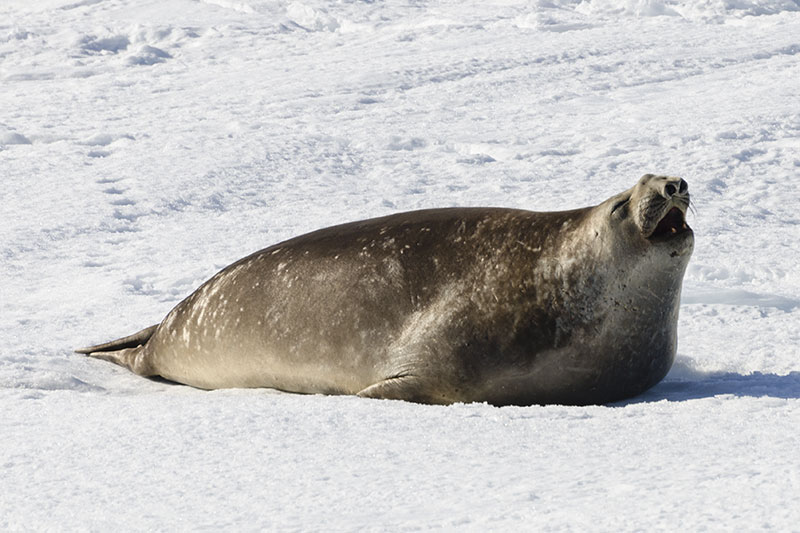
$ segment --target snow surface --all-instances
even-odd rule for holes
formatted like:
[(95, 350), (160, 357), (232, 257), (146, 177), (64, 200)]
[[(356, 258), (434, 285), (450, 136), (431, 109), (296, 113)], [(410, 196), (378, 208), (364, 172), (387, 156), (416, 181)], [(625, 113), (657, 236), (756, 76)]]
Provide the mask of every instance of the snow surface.
[[(800, 452), (800, 244), (800, 3), (796, 0), (633, 0), (355, 1), (201, 0), (2, 0), (0, 15), (0, 530), (429, 530), (800, 530)], [(353, 398), (291, 395), (262, 390), (201, 391), (136, 377), (120, 367), (71, 353), (77, 347), (126, 335), (155, 322), (215, 271), (246, 254), (297, 234), (339, 222), (432, 206), (498, 205), (548, 211), (594, 204), (629, 187), (646, 171), (684, 176), (693, 195), (696, 247), (684, 283), (677, 362), (665, 381), (638, 399), (609, 406), (499, 408), (478, 404), (443, 407)]]

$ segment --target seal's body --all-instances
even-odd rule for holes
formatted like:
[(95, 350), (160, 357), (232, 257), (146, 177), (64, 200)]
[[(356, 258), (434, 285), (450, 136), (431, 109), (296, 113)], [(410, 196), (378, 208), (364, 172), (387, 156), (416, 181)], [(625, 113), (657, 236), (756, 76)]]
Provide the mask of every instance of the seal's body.
[(684, 221), (689, 198), (685, 180), (647, 174), (632, 188), (592, 208), (542, 213), (496, 208), (447, 208), (404, 213), (322, 229), (269, 247), (226, 267), (173, 309), (161, 323), (128, 337), (78, 351), (124, 365), (142, 376), (158, 376), (200, 388), (265, 387), (300, 393), (350, 394), (430, 403), (487, 402), (494, 404), (603, 403), (633, 396), (658, 383), (667, 374), (676, 353), (678, 308), (683, 275), (693, 247), (693, 234)]

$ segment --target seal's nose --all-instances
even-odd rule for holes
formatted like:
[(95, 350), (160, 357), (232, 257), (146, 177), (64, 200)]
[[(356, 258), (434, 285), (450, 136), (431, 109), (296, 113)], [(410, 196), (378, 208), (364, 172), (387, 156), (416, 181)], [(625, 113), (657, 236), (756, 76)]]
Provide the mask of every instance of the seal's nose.
[(670, 198), (676, 194), (676, 193), (683, 194), (688, 190), (688, 185), (684, 179), (678, 178), (668, 178), (668, 179), (664, 186), (663, 190), (663, 194), (666, 198)]

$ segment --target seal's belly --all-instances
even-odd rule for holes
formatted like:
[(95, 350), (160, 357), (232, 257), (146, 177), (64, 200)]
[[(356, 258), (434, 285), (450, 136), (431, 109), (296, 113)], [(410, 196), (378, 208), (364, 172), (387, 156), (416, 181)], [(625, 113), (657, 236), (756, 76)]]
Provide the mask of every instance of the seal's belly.
[(341, 312), (327, 320), (292, 320), (291, 314), (272, 317), (242, 307), (240, 312), (230, 313), (221, 308), (211, 311), (209, 320), (196, 310), (196, 302), (189, 302), (176, 308), (159, 327), (146, 347), (154, 371), (164, 378), (204, 389), (239, 387), (268, 387), (292, 392), (338, 394), (354, 394), (384, 377), (387, 371), (385, 352), (391, 341), (391, 329), (358, 328), (363, 321), (356, 316), (346, 317)]
[(264, 387), (304, 393), (354, 394), (381, 379), (381, 365), (375, 356), (379, 348), (359, 347), (336, 345), (319, 338), (311, 339), (288, 338), (285, 342), (275, 341), (266, 331), (256, 335), (247, 330), (231, 329), (216, 336), (198, 335), (196, 340), (189, 336), (177, 338), (168, 332), (154, 338), (148, 345), (154, 370), (164, 378), (205, 389)]

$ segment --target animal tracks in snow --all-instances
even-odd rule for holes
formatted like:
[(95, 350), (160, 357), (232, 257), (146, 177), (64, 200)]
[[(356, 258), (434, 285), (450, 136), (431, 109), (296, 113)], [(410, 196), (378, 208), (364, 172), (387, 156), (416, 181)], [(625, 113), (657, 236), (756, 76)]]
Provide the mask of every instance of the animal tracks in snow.
[[(177, 46), (182, 39), (169, 39), (172, 33), (172, 28), (164, 28), (156, 30), (150, 29), (132, 28), (129, 34), (122, 33), (99, 36), (92, 34), (80, 36), (76, 43), (79, 54), (91, 57), (106, 57), (111, 56), (122, 57), (124, 66), (150, 66), (165, 62), (174, 56), (164, 48)], [(196, 34), (184, 32), (182, 37), (189, 38)], [(160, 46), (154, 46), (156, 42)]]
[(120, 146), (124, 146), (128, 142), (135, 141), (135, 137), (130, 134), (120, 134), (96, 133), (78, 142), (77, 144), (89, 147), (89, 150), (86, 155), (91, 158), (104, 158), (112, 155), (115, 149)]

